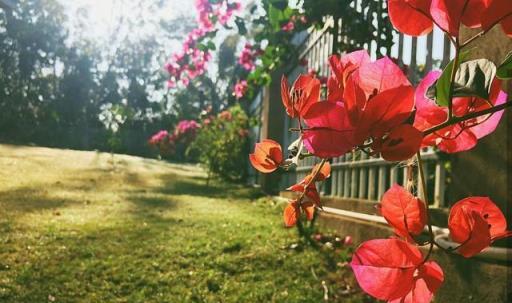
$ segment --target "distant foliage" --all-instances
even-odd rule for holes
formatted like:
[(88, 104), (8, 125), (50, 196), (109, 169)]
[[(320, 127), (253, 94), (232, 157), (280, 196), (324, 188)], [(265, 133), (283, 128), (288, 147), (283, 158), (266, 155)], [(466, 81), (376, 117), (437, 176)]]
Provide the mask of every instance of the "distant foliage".
[(210, 175), (215, 175), (225, 180), (233, 182), (239, 182), (244, 180), (247, 176), (247, 169), (248, 137), (249, 119), (241, 107), (237, 105), (226, 110), (215, 116), (209, 116), (203, 120), (201, 128), (196, 139), (189, 148), (189, 154), (196, 154), (201, 164), (207, 168)]
[[(197, 117), (190, 108), (187, 98), (172, 100), (172, 96), (167, 95), (166, 76), (160, 65), (165, 60), (162, 51), (168, 41), (180, 38), (180, 34), (187, 30), (187, 20), (169, 20), (159, 31), (141, 36), (137, 30), (149, 23), (160, 25), (160, 19), (147, 20), (144, 15), (147, 11), (159, 10), (161, 0), (123, 0), (131, 7), (138, 7), (127, 18), (112, 19), (112, 25), (131, 33), (129, 37), (114, 31), (108, 45), (86, 37), (86, 29), (83, 20), (87, 14), (70, 17), (63, 6), (64, 1), (50, 0), (16, 0), (12, 11), (0, 9), (0, 141), (20, 144), (33, 143), (40, 145), (79, 149), (95, 149), (120, 152), (148, 156), (150, 151), (145, 140), (147, 134), (177, 123), (177, 115), (182, 119)], [(122, 123), (118, 120), (120, 107), (131, 113), (122, 117)]]

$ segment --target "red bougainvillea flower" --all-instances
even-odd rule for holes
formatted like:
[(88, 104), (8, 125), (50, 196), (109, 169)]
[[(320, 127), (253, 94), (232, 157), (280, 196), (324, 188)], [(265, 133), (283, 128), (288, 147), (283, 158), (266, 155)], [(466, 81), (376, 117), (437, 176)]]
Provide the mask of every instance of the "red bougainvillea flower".
[[(454, 153), (469, 150), (476, 146), (478, 140), (494, 132), (502, 117), (503, 110), (494, 114), (468, 120), (458, 124), (447, 127), (425, 137), (422, 143), (423, 146), (436, 146), (442, 151), (448, 153)], [(416, 113), (414, 125), (419, 130), (424, 131), (445, 121), (448, 116), (448, 110), (444, 107), (438, 107), (433, 101), (428, 99), (425, 94), (429, 86), (433, 84), (440, 76), (441, 72), (436, 71), (428, 74), (419, 85), (416, 90)], [(454, 116), (463, 116), (472, 112), (484, 110), (497, 105), (503, 104), (507, 99), (507, 94), (500, 89), (501, 85), (501, 81), (495, 79), (492, 84), (490, 93), (490, 97), (488, 101), (477, 97), (454, 98), (453, 103)]]
[(512, 36), (512, 9), (509, 0), (388, 0), (388, 7), (390, 19), (395, 28), (403, 33), (414, 36), (418, 36), (430, 33), (434, 23), (444, 31), (452, 36), (458, 36), (461, 24), (474, 28), (481, 27), (486, 31), (498, 23), (500, 23), (507, 35)]
[(487, 8), (482, 17), (481, 21), (483, 29), (487, 31), (491, 28), (498, 22), (500, 23), (505, 33), (510, 37), (512, 37), (512, 6), (509, 0), (480, 0), (484, 2)]
[(355, 146), (354, 135), (354, 129), (350, 123), (349, 118), (342, 102), (324, 102), (315, 103), (304, 117), (304, 119), (309, 128), (305, 130), (302, 136), (306, 149), (311, 153), (321, 158), (328, 158), (340, 156), (351, 150)]
[(283, 216), (284, 222), (286, 227), (291, 227), (295, 226), (297, 222), (300, 217), (301, 211), (302, 210), (306, 216), (307, 220), (309, 221), (313, 220), (315, 208), (312, 202), (304, 202), (299, 205), (298, 200), (292, 200), (287, 206), (283, 212)]
[(430, 33), (433, 28), (433, 22), (430, 13), (430, 8), (432, 0), (388, 0), (388, 6), (390, 21), (397, 30), (403, 33), (413, 36), (419, 36)]
[(319, 80), (313, 77), (306, 75), (300, 75), (293, 85), (291, 89), (289, 87), (287, 78), (283, 75), (281, 82), (281, 93), (282, 101), (289, 116), (293, 118), (305, 116), (311, 106), (319, 101), (321, 84)]
[[(414, 100), (411, 96), (411, 84), (398, 65), (397, 65), (389, 58), (385, 57), (374, 62), (370, 62), (362, 65), (350, 75), (346, 82), (343, 99), (352, 125), (359, 129), (359, 140), (364, 140), (367, 136), (366, 132), (379, 124), (381, 115), (386, 120), (393, 118), (392, 121), (385, 121), (386, 125), (380, 125), (381, 132), (388, 132), (390, 124), (395, 124), (395, 121), (404, 120), (411, 114), (414, 106)], [(395, 117), (395, 113), (400, 113), (400, 117)], [(393, 111), (388, 113), (391, 108)]]
[(254, 153), (249, 155), (250, 162), (255, 169), (263, 173), (270, 173), (276, 170), (280, 165), (283, 161), (282, 149), (279, 143), (270, 139), (266, 139), (261, 142), (256, 144)]
[(343, 98), (344, 89), (348, 77), (358, 68), (363, 64), (370, 63), (370, 57), (366, 50), (359, 50), (347, 54), (341, 57), (337, 55), (333, 55), (329, 58), (329, 62), (331, 69), (331, 74), (327, 82), (328, 94), (328, 101), (337, 102), (341, 101)]
[[(333, 157), (341, 155), (371, 138), (373, 143), (372, 148), (375, 153), (381, 152), (385, 159), (392, 161), (398, 161), (410, 158), (419, 148), (422, 134), (412, 126), (401, 126), (411, 115), (414, 108), (414, 90), (404, 73), (391, 59), (386, 57), (371, 63), (368, 55), (364, 50), (349, 54), (349, 59), (331, 57), (331, 63), (335, 80), (331, 80), (330, 91), (343, 90), (343, 106), (338, 103), (324, 104), (320, 102), (305, 119), (310, 128), (303, 136), (306, 147), (309, 151), (320, 157)], [(332, 98), (338, 98), (336, 92), (331, 92)], [(338, 79), (342, 79), (341, 85)]]
[(316, 182), (325, 181), (330, 175), (331, 169), (330, 165), (327, 161), (321, 168), (316, 176), (315, 181), (311, 181), (315, 175), (319, 168), (319, 163), (315, 166), (310, 174), (305, 177), (302, 181), (288, 188), (288, 190), (295, 192), (301, 193), (305, 193), (306, 197), (317, 206), (320, 207), (321, 205), (320, 196), (316, 186)]
[[(337, 157), (364, 143), (369, 139), (373, 141), (372, 148), (376, 154), (381, 152), (385, 159), (392, 161), (399, 161), (408, 159), (418, 150), (421, 142), (422, 133), (410, 125), (402, 126), (412, 114), (414, 107), (414, 90), (409, 81), (400, 68), (388, 57), (372, 62), (368, 60), (369, 56), (363, 51), (349, 54), (349, 59), (331, 57), (332, 73), (331, 80), (329, 85), (331, 102), (317, 102), (311, 106), (304, 119), (309, 128), (302, 135), (306, 148), (315, 155), (322, 158)], [(340, 95), (339, 90), (343, 90), (343, 103), (335, 101)]]
[(426, 208), (424, 202), (416, 197), (399, 185), (395, 183), (383, 196), (381, 202), (381, 213), (389, 224), (394, 228), (396, 234), (409, 240), (412, 240), (410, 235), (417, 235), (421, 234), (427, 221)]
[(378, 299), (385, 300), (389, 302), (430, 302), (434, 293), (438, 290), (444, 279), (443, 273), (440, 267), (434, 262), (427, 262), (423, 264), (423, 256), (417, 247), (406, 242), (396, 239), (379, 239), (365, 242), (355, 251), (352, 259), (351, 266), (355, 274), (355, 276), (361, 288), (367, 293)]
[(401, 86), (383, 92), (378, 94), (369, 101), (362, 112), (359, 120), (356, 125), (356, 138), (358, 142), (362, 142), (369, 137), (381, 137), (395, 127), (402, 124), (410, 117), (414, 107), (414, 88), (411, 86)]
[[(420, 148), (423, 136), (421, 131), (410, 125), (404, 124), (411, 115), (414, 107), (414, 89), (410, 86), (399, 86), (379, 93), (366, 102), (364, 108), (360, 109), (358, 105), (352, 106), (356, 113), (352, 115), (352, 122), (355, 127), (355, 142), (359, 145), (365, 142), (368, 138), (372, 138), (372, 148), (375, 153), (380, 152), (384, 159), (391, 161), (399, 161), (411, 158)], [(354, 103), (361, 103), (359, 100)]]
[(493, 241), (507, 237), (512, 236), (512, 232), (507, 230), (507, 225), (506, 218), (498, 207), (487, 197), (469, 197), (458, 202), (451, 208), (448, 225), (451, 237), (454, 241), (461, 244), (457, 251), (462, 255), (468, 258), (477, 254), (489, 246)]

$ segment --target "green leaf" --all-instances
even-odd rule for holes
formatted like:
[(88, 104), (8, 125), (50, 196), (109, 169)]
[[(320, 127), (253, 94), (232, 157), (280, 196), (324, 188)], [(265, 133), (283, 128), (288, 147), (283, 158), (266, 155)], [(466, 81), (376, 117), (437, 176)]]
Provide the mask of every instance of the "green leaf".
[(207, 45), (205, 45), (201, 43), (199, 44), (197, 44), (196, 48), (197, 46), (197, 50), (198, 49), (201, 51), (207, 51), (208, 49)]
[(208, 41), (207, 46), (208, 49), (214, 51), (216, 50), (216, 46), (214, 42), (212, 41)]
[[(491, 86), (496, 74), (496, 67), (494, 63), (486, 59), (478, 59), (461, 63), (455, 77), (453, 85), (453, 97), (463, 97), (476, 96), (488, 100)], [(436, 101), (438, 105), (444, 106), (448, 106), (449, 89), (449, 78), (440, 79), (440, 78), (437, 83), (428, 90), (427, 96), (431, 98), (437, 96)], [(440, 86), (447, 91), (439, 91)], [(441, 93), (441, 98), (445, 98), (447, 99), (437, 99), (440, 97), (439, 93)], [(448, 81), (447, 83), (438, 82), (440, 81)], [(434, 90), (438, 94), (434, 95)], [(446, 74), (443, 73), (442, 77)]]
[[(454, 60), (452, 60), (446, 67), (443, 72), (439, 79), (429, 88), (426, 95), (431, 99), (435, 99), (437, 104), (440, 106), (448, 106), (449, 104), (450, 87), (451, 77), (454, 65)], [(463, 62), (469, 53), (470, 52), (466, 51), (459, 54), (459, 62)]]
[(501, 79), (512, 79), (512, 52), (510, 52), (507, 56), (503, 63), (498, 67), (497, 72), (497, 77)]
[(454, 97), (459, 97), (476, 96), (488, 100), (491, 86), (496, 74), (497, 69), (494, 63), (486, 59), (479, 59), (462, 63), (458, 69), (454, 83)]

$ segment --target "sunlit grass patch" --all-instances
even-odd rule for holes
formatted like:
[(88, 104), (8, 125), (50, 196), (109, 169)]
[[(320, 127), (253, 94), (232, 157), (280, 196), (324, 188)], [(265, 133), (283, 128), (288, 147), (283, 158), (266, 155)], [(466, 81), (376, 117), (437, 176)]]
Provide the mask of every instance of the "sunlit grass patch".
[[(0, 146), (0, 164), (3, 168), (0, 173), (0, 302), (189, 302), (317, 302), (323, 299), (324, 291), (321, 282), (330, 273), (341, 270), (329, 268), (319, 252), (311, 249), (291, 249), (290, 246), (298, 241), (295, 230), (283, 228), (281, 220), (282, 205), (271, 201), (250, 188), (213, 182), (211, 187), (206, 187), (204, 173), (196, 166), (178, 166), (150, 160), (118, 155), (114, 157), (117, 165), (112, 166), (110, 155), (97, 153)], [(356, 302), (360, 297), (351, 297)]]

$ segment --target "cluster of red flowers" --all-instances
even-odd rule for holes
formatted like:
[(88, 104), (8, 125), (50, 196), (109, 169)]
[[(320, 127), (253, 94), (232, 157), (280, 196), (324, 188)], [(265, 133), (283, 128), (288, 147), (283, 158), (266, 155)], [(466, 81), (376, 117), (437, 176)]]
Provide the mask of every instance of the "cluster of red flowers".
[(200, 127), (200, 126), (196, 121), (192, 120), (183, 120), (178, 123), (174, 131), (171, 135), (167, 130), (162, 130), (158, 132), (149, 139), (148, 144), (159, 149), (160, 155), (171, 155), (175, 153), (177, 144), (182, 144), (187, 145), (191, 143), (195, 138)]
[[(444, 280), (444, 273), (438, 264), (433, 261), (428, 261), (428, 256), (423, 256), (412, 237), (420, 234), (424, 231), (427, 220), (427, 210), (424, 202), (398, 185), (394, 185), (383, 197), (381, 203), (381, 212), (385, 219), (394, 229), (397, 238), (373, 240), (365, 242), (355, 251), (351, 265), (359, 284), (364, 291), (376, 298), (390, 302), (430, 302), (434, 294), (439, 288)], [(448, 224), (452, 240), (460, 245), (455, 249), (463, 256), (467, 258), (474, 256), (489, 246), (493, 241), (511, 236), (512, 232), (506, 230), (506, 220), (502, 212), (488, 197), (469, 197), (454, 204), (450, 212)]]
[(327, 83), (328, 90), (326, 102), (319, 102), (321, 82), (310, 75), (301, 75), (289, 90), (287, 78), (282, 78), (282, 98), (288, 114), (293, 118), (297, 118), (308, 126), (302, 133), (305, 146), (312, 153), (322, 158), (337, 157), (367, 143), (373, 154), (381, 154), (386, 160), (395, 161), (405, 160), (413, 156), (420, 148), (422, 141), (422, 132), (408, 122), (414, 110), (414, 102), (415, 90), (400, 68), (390, 59), (385, 57), (372, 63), (366, 51), (356, 51), (343, 57), (333, 56), (329, 59), (332, 71)]
[[(322, 101), (321, 81), (313, 74), (303, 74), (290, 86), (285, 76), (281, 83), (282, 101), (288, 115), (297, 120), (300, 137), (294, 144), (299, 146), (290, 159), (284, 159), (279, 143), (268, 139), (256, 144), (255, 151), (249, 157), (254, 168), (263, 173), (270, 173), (281, 167), (287, 168), (302, 156), (315, 156), (323, 159), (305, 179), (288, 189), (299, 193), (299, 197), (290, 201), (283, 214), (285, 225), (289, 227), (295, 225), (302, 214), (309, 220), (313, 218), (315, 209), (321, 207), (320, 197), (315, 183), (329, 178), (330, 170), (328, 159), (361, 149), (372, 156), (380, 156), (389, 161), (405, 161), (418, 154), (421, 148), (431, 146), (448, 153), (465, 151), (474, 147), (479, 139), (492, 133), (500, 122), (507, 96), (501, 89), (501, 81), (493, 76), (489, 80), (488, 98), (476, 97), (471, 93), (464, 97), (454, 96), (450, 87), (448, 108), (438, 105), (428, 97), (427, 90), (441, 77), (441, 72), (434, 71), (428, 74), (417, 87), (413, 87), (400, 67), (388, 56), (373, 62), (366, 51), (356, 51), (341, 57), (335, 55), (330, 57), (331, 74), (327, 81), (326, 101)], [(394, 185), (383, 197), (380, 206), (381, 214), (394, 229), (396, 238), (366, 241), (354, 253), (351, 266), (362, 289), (376, 298), (390, 302), (429, 302), (444, 280), (444, 273), (437, 263), (429, 260), (431, 250), (436, 243), (430, 227), (430, 252), (424, 256), (413, 238), (424, 232), (429, 218), (427, 203), (398, 185)], [(509, 0), (388, 0), (390, 20), (397, 29), (404, 33), (417, 36), (430, 32), (435, 24), (445, 31), (457, 48), (457, 55), (468, 42), (460, 44), (458, 35), (461, 23), (471, 27), (483, 27), (480, 36), (499, 23), (507, 34), (512, 37), (512, 6)], [(491, 245), (493, 241), (511, 236), (503, 212), (487, 197), (469, 197), (454, 204), (450, 211), (448, 223), (451, 239), (460, 245), (452, 249), (465, 257), (472, 257)], [(458, 72), (451, 72), (452, 83)], [(310, 153), (302, 154), (302, 146)]]
[(168, 86), (173, 89), (180, 81), (183, 85), (188, 86), (191, 80), (205, 73), (207, 67), (207, 63), (211, 60), (211, 53), (206, 50), (201, 50), (196, 47), (208, 34), (214, 31), (217, 22), (225, 26), (232, 18), (235, 12), (239, 11), (241, 7), (240, 2), (232, 2), (228, 0), (217, 1), (203, 0), (196, 0), (195, 5), (198, 15), (197, 19), (199, 26), (188, 34), (183, 44), (181, 52), (173, 55), (165, 66), (171, 77), (168, 81)]

